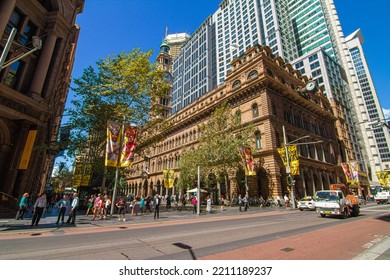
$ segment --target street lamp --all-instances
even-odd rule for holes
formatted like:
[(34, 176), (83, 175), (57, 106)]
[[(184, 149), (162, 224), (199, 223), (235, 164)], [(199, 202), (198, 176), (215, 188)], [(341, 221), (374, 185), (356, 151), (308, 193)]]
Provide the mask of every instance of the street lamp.
[(292, 176), (291, 175), (290, 165), (290, 161), (288, 149), (288, 146), (293, 145), (301, 145), (314, 144), (321, 143), (324, 141), (319, 141), (300, 143), (296, 143), (300, 140), (305, 139), (311, 137), (308, 135), (306, 135), (289, 142), (287, 142), (286, 131), (285, 133), (285, 128), (286, 127), (282, 126), (283, 132), (284, 142), (286, 157), (286, 162), (287, 164), (286, 168), (287, 180), (288, 185), (290, 185), (291, 189), (291, 196), (292, 204), (293, 208), (296, 208), (294, 190), (295, 182)]
[(17, 29), (13, 27), (9, 36), (6, 44), (2, 54), (0, 58), (0, 71), (6, 68), (12, 64), (13, 63), (29, 55), (37, 50), (41, 49), (42, 45), (42, 41), (39, 37), (35, 36), (32, 37), (32, 39), (33, 49), (32, 49), (27, 52), (15, 57), (6, 63), (5, 60), (7, 56), (13, 40), (16, 34)]

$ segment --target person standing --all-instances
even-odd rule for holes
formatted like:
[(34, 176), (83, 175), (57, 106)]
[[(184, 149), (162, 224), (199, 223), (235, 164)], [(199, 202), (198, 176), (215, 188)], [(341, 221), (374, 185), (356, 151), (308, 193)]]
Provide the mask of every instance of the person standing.
[(62, 224), (63, 222), (64, 224), (64, 219), (65, 213), (67, 209), (70, 204), (68, 198), (66, 197), (68, 196), (64, 194), (62, 199), (57, 203), (58, 209), (59, 209), (58, 216), (56, 224), (58, 224), (61, 217)]
[(290, 209), (290, 202), (289, 198), (285, 193), (284, 198), (284, 200), (286, 209)]
[(125, 216), (125, 203), (123, 199), (121, 198), (116, 204), (117, 209), (118, 207), (118, 220), (121, 221), (121, 217), (123, 221), (126, 221)]
[(34, 205), (33, 211), (33, 215), (32, 220), (31, 227), (35, 225), (36, 226), (38, 226), (40, 220), (46, 209), (47, 203), (46, 195), (47, 194), (43, 193), (41, 194), (40, 194)]
[(212, 198), (208, 197), (206, 203), (207, 201), (206, 211), (210, 214), (212, 210), (211, 203), (211, 199)]
[(159, 211), (161, 203), (161, 199), (157, 193), (156, 195), (153, 202), (154, 206), (154, 219), (159, 219)]
[(193, 206), (193, 214), (196, 214), (197, 212), (197, 200), (196, 196), (193, 196), (192, 200), (191, 201), (191, 202)]
[(224, 210), (225, 200), (223, 196), (221, 196), (220, 202), (221, 212), (225, 211)]
[(247, 211), (249, 207), (249, 202), (248, 197), (246, 194), (243, 200), (244, 206), (244, 210)]
[(238, 198), (239, 209), (240, 213), (242, 210), (241, 207), (242, 209), (243, 200), (241, 196), (241, 193)]
[(78, 195), (79, 194), (75, 193), (73, 195), (73, 200), (71, 204), (71, 208), (70, 213), (68, 219), (66, 223), (74, 225), (75, 223), (76, 218), (76, 214), (79, 204), (79, 200)]
[(141, 196), (140, 205), (139, 203), (141, 215), (142, 214), (145, 212), (146, 214), (145, 207), (145, 200), (144, 196)]
[(24, 193), (20, 200), (19, 205), (19, 209), (16, 215), (16, 220), (20, 220), (19, 219), (23, 220), (23, 215), (27, 212), (28, 208), (28, 199), (27, 199), (29, 195), (28, 193)]

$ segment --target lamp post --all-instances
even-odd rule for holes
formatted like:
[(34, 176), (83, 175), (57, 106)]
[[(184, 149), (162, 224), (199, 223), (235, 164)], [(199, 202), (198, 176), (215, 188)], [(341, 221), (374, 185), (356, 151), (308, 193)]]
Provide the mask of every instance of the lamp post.
[(295, 183), (295, 182), (292, 176), (291, 177), (290, 161), (288, 149), (288, 146), (293, 145), (300, 145), (322, 143), (323, 141), (308, 142), (302, 143), (296, 143), (300, 140), (311, 137), (308, 135), (306, 135), (298, 138), (290, 142), (287, 142), (286, 131), (285, 133), (285, 128), (286, 127), (282, 126), (284, 141), (285, 151), (286, 155), (286, 159), (287, 167), (286, 165), (287, 182), (290, 186), (291, 188), (291, 192), (292, 208), (296, 208), (294, 191)]
[(12, 28), (11, 32), (8, 38), (7, 42), (0, 58), (0, 71), (6, 68), (12, 64), (13, 63), (29, 55), (37, 50), (41, 49), (42, 45), (42, 41), (39, 37), (35, 36), (32, 37), (32, 39), (33, 49), (29, 50), (29, 51), (18, 56), (14, 58), (7, 62), (5, 62), (5, 60), (7, 56), (13, 40), (16, 34), (17, 29), (16, 28)]

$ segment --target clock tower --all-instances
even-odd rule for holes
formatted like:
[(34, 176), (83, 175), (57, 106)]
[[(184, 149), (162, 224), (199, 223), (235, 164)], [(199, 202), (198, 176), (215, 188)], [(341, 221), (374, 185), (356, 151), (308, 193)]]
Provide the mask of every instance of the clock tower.
[(160, 47), (160, 51), (156, 59), (156, 64), (157, 68), (166, 71), (165, 78), (171, 85), (171, 88), (165, 97), (162, 97), (157, 100), (157, 105), (161, 108), (161, 113), (160, 117), (166, 118), (170, 116), (171, 112), (172, 104), (172, 86), (173, 82), (172, 71), (172, 57), (170, 54), (170, 47), (168, 41), (164, 40)]

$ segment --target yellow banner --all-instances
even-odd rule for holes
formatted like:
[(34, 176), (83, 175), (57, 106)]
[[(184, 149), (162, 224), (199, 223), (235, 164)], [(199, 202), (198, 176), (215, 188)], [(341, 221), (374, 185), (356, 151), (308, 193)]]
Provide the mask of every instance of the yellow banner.
[[(290, 166), (290, 173), (292, 176), (301, 174), (300, 173), (299, 166), (299, 157), (298, 150), (296, 145), (289, 145), (288, 148), (288, 155)], [(284, 166), (287, 167), (287, 162), (286, 151), (285, 147), (281, 147), (283, 148), (277, 148), (277, 150), (281, 157), (283, 162)]]
[(37, 130), (30, 130), (28, 134), (24, 148), (22, 153), (22, 157), (18, 169), (22, 169), (24, 170), (28, 168), (28, 166), (33, 148), (37, 132)]
[(89, 186), (90, 182), (91, 175), (92, 171), (92, 165), (89, 163), (85, 163), (87, 164), (83, 164), (83, 175), (81, 181), (81, 186)]
[(239, 153), (242, 160), (243, 165), (245, 170), (245, 175), (248, 176), (255, 176), (256, 174), (256, 172), (254, 170), (254, 165), (253, 158), (251, 150), (252, 149), (248, 146), (244, 147), (246, 148), (240, 147), (239, 149)]
[(377, 173), (376, 171), (377, 178), (378, 176), (379, 181), (382, 186), (386, 186), (389, 182), (388, 173), (387, 171), (378, 171)]
[(359, 169), (358, 162), (356, 161), (350, 161), (349, 163), (352, 174), (352, 182), (350, 183), (354, 184), (358, 184), (359, 182), (359, 177), (358, 173)]
[(121, 148), (120, 150), (121, 129), (122, 125), (120, 123), (112, 122), (109, 121), (107, 124), (107, 136), (106, 153), (105, 166), (111, 166), (116, 167), (118, 164), (119, 157)]
[(347, 183), (350, 183), (352, 180), (352, 174), (350, 166), (348, 163), (341, 163), (342, 169), (343, 167), (344, 175), (345, 173)]
[(168, 188), (172, 188), (174, 183), (174, 170), (169, 170), (168, 175)]
[(169, 182), (168, 175), (169, 171), (165, 169), (163, 171), (163, 180), (164, 184), (163, 182), (165, 188), (169, 188)]

